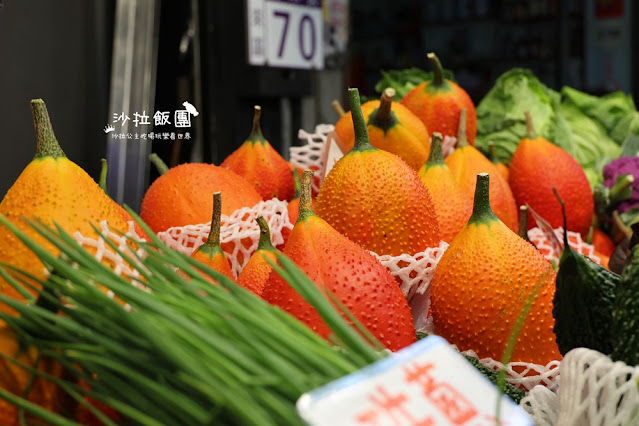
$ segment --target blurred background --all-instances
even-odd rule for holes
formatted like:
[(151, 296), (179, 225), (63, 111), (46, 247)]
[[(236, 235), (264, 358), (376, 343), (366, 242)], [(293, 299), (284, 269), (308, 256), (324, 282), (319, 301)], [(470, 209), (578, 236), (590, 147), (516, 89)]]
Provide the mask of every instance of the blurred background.
[[(29, 101), (40, 97), (46, 102), (58, 140), (68, 157), (98, 180), (101, 158), (108, 158), (108, 189), (112, 198), (138, 208), (145, 190), (158, 175), (147, 158), (154, 151), (170, 166), (195, 160), (218, 164), (244, 141), (250, 132), (254, 104), (262, 107), (262, 129), (267, 139), (287, 158), (289, 146), (299, 144), (298, 129), (312, 131), (317, 123), (334, 123), (339, 117), (330, 104), (336, 98), (346, 105), (346, 88), (357, 87), (364, 96), (378, 96), (374, 85), (381, 79), (380, 71), (413, 67), (431, 70), (425, 54), (433, 50), (477, 104), (503, 72), (514, 67), (529, 68), (546, 85), (557, 90), (566, 85), (597, 95), (619, 90), (636, 96), (639, 90), (636, 77), (638, 36), (632, 29), (639, 20), (639, 8), (629, 0), (409, 0), (211, 0), (167, 1), (157, 0), (68, 0), (64, 2), (0, 0), (0, 136), (4, 152), (0, 157), (0, 192), (3, 196), (33, 156), (35, 144)], [(177, 127), (179, 110), (190, 123)]]

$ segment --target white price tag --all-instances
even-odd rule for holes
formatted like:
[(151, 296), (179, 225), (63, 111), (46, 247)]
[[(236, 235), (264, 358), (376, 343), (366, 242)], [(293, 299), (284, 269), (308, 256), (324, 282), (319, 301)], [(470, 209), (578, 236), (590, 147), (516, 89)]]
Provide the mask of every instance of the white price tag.
[(247, 0), (247, 18), (248, 60), (251, 65), (256, 65), (305, 69), (324, 69), (323, 38), (323, 25), (321, 0)]
[(389, 357), (301, 396), (297, 403), (298, 414), (311, 426), (351, 426), (375, 425), (379, 426), (416, 425), (430, 425), (494, 426), (496, 422), (496, 406), (500, 404), (499, 420), (502, 426), (534, 426), (532, 419), (507, 396), (500, 395), (497, 388), (443, 339), (437, 336), (431, 336), (395, 353)]

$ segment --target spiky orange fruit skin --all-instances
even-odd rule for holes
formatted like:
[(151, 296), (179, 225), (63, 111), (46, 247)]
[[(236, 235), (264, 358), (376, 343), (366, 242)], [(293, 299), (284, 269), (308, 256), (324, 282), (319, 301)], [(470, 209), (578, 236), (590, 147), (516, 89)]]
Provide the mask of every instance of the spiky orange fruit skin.
[(399, 255), (404, 253), (412, 255), (423, 251), (427, 248), (438, 246), (440, 242), (440, 231), (434, 207), (428, 191), (415, 171), (396, 155), (374, 148), (370, 150), (352, 150), (337, 162), (326, 177), (315, 200), (316, 213), (339, 232), (366, 249), (379, 254)]
[[(594, 201), (591, 188), (583, 169), (573, 157), (560, 147), (541, 137), (533, 138), (522, 138), (511, 158), (510, 166), (509, 183), (516, 201), (519, 205), (528, 204), (554, 228), (563, 226), (563, 219), (561, 205), (555, 197), (552, 189), (553, 185), (565, 204), (567, 223), (568, 230), (579, 232), (583, 237), (587, 234), (594, 215)], [(532, 216), (529, 221), (529, 228), (536, 226), (536, 222)]]
[(235, 151), (228, 156), (219, 166), (233, 171), (250, 182), (265, 201), (275, 198), (288, 201), (293, 198), (295, 192), (293, 178), (288, 162), (274, 149), (268, 141), (262, 140), (255, 141), (247, 140)]
[(489, 173), (490, 177), (490, 203), (493, 211), (512, 231), (518, 231), (518, 208), (508, 183), (503, 177), (494, 164), (477, 149), (473, 146), (466, 146), (455, 149), (445, 160), (459, 187), (472, 199), (475, 188), (477, 174), (484, 172)]
[[(49, 411), (63, 413), (68, 402), (65, 397), (66, 393), (54, 383), (36, 375), (32, 376), (31, 372), (3, 357), (0, 360), (0, 387), (5, 390), (19, 397), (25, 397), (30, 401)], [(14, 358), (25, 366), (35, 368), (38, 357), (38, 350), (32, 346), (26, 349), (20, 347), (18, 338), (10, 327), (4, 321), (0, 326), (0, 352), (4, 355)], [(18, 407), (3, 399), (0, 402), (0, 423), (4, 426), (21, 426)], [(41, 372), (60, 379), (63, 374), (63, 366), (47, 357), (42, 357), (36, 368)], [(25, 413), (26, 424), (42, 424), (40, 419)], [(30, 389), (27, 395), (24, 394), (28, 387)], [(33, 384), (28, 384), (33, 377)]]
[(450, 80), (445, 80), (448, 85), (443, 88), (434, 86), (431, 81), (426, 81), (416, 86), (402, 98), (400, 102), (416, 115), (425, 125), (432, 137), (433, 132), (438, 132), (445, 136), (456, 137), (459, 125), (459, 118), (461, 110), (466, 109), (467, 117), (466, 129), (468, 142), (473, 146), (477, 131), (477, 119), (474, 103), (466, 91), (456, 83)]
[(509, 182), (509, 167), (505, 164), (500, 162), (495, 164), (498, 172), (501, 174), (505, 181)]
[(227, 169), (212, 164), (200, 163), (184, 163), (170, 169), (154, 181), (146, 191), (141, 205), (140, 216), (149, 226), (156, 233), (164, 231), (171, 227), (204, 223), (209, 222), (212, 214), (211, 194), (218, 191), (222, 192), (222, 214), (230, 215), (236, 210), (243, 207), (253, 207), (263, 199), (252, 185), (239, 175)]
[[(371, 115), (380, 107), (380, 100), (373, 100), (362, 104), (361, 108), (366, 124), (370, 143), (377, 148), (397, 155), (405, 161), (413, 170), (418, 170), (428, 159), (430, 148), (430, 139), (428, 130), (421, 120), (407, 108), (398, 102), (392, 102), (391, 110), (397, 122), (388, 129), (384, 129), (371, 122)], [(355, 137), (351, 111), (349, 111), (338, 120), (335, 125), (335, 131), (343, 143), (343, 152), (348, 152), (353, 148)]]
[(534, 246), (522, 239), (498, 219), (487, 223), (469, 223), (453, 240), (439, 262), (431, 284), (431, 310), (436, 332), (463, 351), (473, 349), (479, 356), (501, 360), (514, 325), (540, 279), (543, 280), (517, 340), (511, 361), (522, 361), (544, 365), (553, 360), (562, 359), (553, 333), (554, 321), (552, 310), (556, 275), (551, 265)]
[(237, 280), (237, 284), (259, 296), (261, 295), (268, 280), (273, 271), (273, 267), (268, 263), (267, 259), (276, 264), (276, 258), (275, 251), (273, 250), (258, 249), (251, 257), (238, 276)]
[[(49, 226), (54, 226), (54, 222), (70, 234), (78, 231), (86, 237), (97, 238), (98, 234), (93, 229), (91, 224), (98, 226), (103, 219), (108, 221), (110, 229), (126, 232), (128, 226), (122, 217), (117, 206), (82, 168), (66, 157), (57, 157), (47, 156), (33, 159), (25, 168), (8, 191), (0, 204), (0, 212), (25, 233), (55, 255), (60, 251), (47, 241), (22, 220), (22, 218), (33, 219), (38, 218)], [(8, 263), (41, 279), (46, 279), (44, 266), (33, 252), (20, 242), (16, 236), (4, 226), (0, 226), (0, 261)], [(4, 279), (0, 279), (0, 293), (19, 300), (23, 297), (10, 285)], [(0, 311), (11, 312), (11, 308), (4, 304), (0, 304)]]
[[(228, 259), (220, 247), (219, 246), (215, 248), (213, 253), (199, 251), (199, 249), (194, 251), (191, 255), (192, 258), (197, 260), (209, 267), (225, 275), (233, 281), (235, 281), (235, 277), (230, 266)], [(201, 273), (210, 281), (217, 284), (217, 281), (211, 277), (209, 277), (205, 272)]]
[[(394, 351), (414, 343), (416, 339), (412, 316), (406, 300), (397, 283), (387, 269), (369, 253), (339, 233), (318, 216), (313, 215), (296, 224), (284, 249), (284, 253), (299, 266), (320, 289), (325, 288), (333, 293), (370, 332), (387, 348)], [(271, 274), (261, 296), (270, 303), (280, 307), (303, 322), (321, 336), (328, 337), (331, 331), (315, 310), (277, 274)]]
[(430, 195), (436, 214), (439, 227), (441, 240), (450, 243), (457, 234), (466, 224), (472, 212), (472, 198), (462, 191), (455, 181), (450, 170), (445, 163), (432, 165), (424, 164), (418, 172), (419, 177), (426, 187)]

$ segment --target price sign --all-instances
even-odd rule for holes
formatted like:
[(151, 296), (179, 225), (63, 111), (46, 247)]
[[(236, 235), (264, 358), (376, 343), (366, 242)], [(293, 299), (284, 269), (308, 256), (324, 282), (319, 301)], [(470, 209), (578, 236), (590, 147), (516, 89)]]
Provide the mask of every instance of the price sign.
[(248, 62), (252, 65), (309, 69), (323, 69), (324, 65), (323, 42), (323, 28), (321, 0), (247, 0), (247, 36)]
[[(497, 388), (443, 339), (437, 336), (430, 336), (380, 361), (301, 396), (297, 403), (298, 413), (309, 426), (389, 426), (406, 425), (443, 426), (494, 426), (498, 421), (503, 426), (533, 426), (533, 420), (518, 406), (506, 396), (500, 395)], [(499, 403), (500, 407), (499, 415), (495, 410)]]

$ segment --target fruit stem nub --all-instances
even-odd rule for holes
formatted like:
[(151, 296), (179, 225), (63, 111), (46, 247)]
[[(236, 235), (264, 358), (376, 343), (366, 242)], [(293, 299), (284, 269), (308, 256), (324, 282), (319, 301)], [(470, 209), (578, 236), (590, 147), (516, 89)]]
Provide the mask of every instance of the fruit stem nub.
[(102, 158), (101, 161), (101, 169), (99, 181), (99, 185), (102, 190), (108, 195), (107, 188), (106, 180), (107, 178), (108, 166), (106, 158)]
[(299, 206), (298, 217), (297, 222), (305, 220), (308, 217), (314, 215), (312, 207), (312, 181), (314, 173), (312, 170), (304, 170), (302, 174), (301, 183), (301, 190)]
[(460, 112), (458, 127), (457, 141), (456, 148), (461, 148), (469, 145), (467, 138), (466, 123), (467, 110), (463, 108)]
[(572, 249), (569, 244), (568, 237), (567, 219), (565, 209), (565, 205), (564, 200), (559, 196), (558, 192), (553, 185), (552, 190), (555, 196), (561, 205), (563, 221), (563, 235), (564, 251)]
[(35, 99), (30, 102), (36, 135), (37, 145), (35, 158), (39, 158), (49, 156), (56, 158), (62, 157), (66, 157), (57, 140), (54, 133), (46, 105), (42, 99)]
[(474, 222), (477, 223), (484, 223), (499, 219), (497, 217), (491, 209), (489, 196), (490, 194), (489, 188), (490, 180), (488, 172), (478, 173), (477, 178), (474, 198), (473, 211), (468, 223)]
[(534, 139), (536, 136), (531, 113), (529, 111), (525, 111), (526, 121), (527, 134), (527, 138), (532, 139)]
[(396, 94), (395, 89), (389, 87), (384, 90), (381, 96), (380, 101), (380, 105), (377, 112), (375, 116), (376, 120), (385, 122), (391, 120), (391, 109), (393, 100)]
[(435, 131), (432, 136), (431, 143), (431, 147), (427, 163), (428, 166), (442, 164), (444, 163), (442, 148), (442, 142), (443, 138), (441, 133)]
[(333, 100), (331, 104), (335, 112), (341, 117), (346, 114), (346, 112), (343, 107), (340, 101), (336, 99), (334, 100)]
[(349, 88), (348, 90), (354, 128), (355, 138), (353, 150), (356, 151), (361, 151), (375, 149), (370, 143), (366, 126), (366, 123), (361, 110), (361, 106), (358, 88)]
[(528, 235), (528, 229), (529, 209), (528, 205), (520, 205), (520, 216), (518, 232), (519, 236), (526, 241), (531, 242)]
[(431, 63), (433, 67), (433, 72), (434, 72), (432, 84), (436, 86), (442, 85), (444, 81), (442, 67), (441, 63), (435, 53), (431, 52), (427, 54), (427, 56)]
[(213, 210), (210, 231), (207, 239), (206, 244), (212, 247), (221, 245), (220, 244), (221, 214), (221, 192), (220, 191), (213, 193)]
[(260, 230), (260, 237), (258, 245), (257, 250), (270, 250), (274, 248), (271, 242), (270, 231), (268, 224), (266, 220), (263, 216), (257, 216), (255, 219), (259, 226)]
[(149, 159), (154, 166), (155, 164), (155, 166), (157, 170), (160, 175), (164, 175), (169, 169), (169, 168), (165, 162), (155, 153), (151, 153), (150, 155), (149, 153)]

